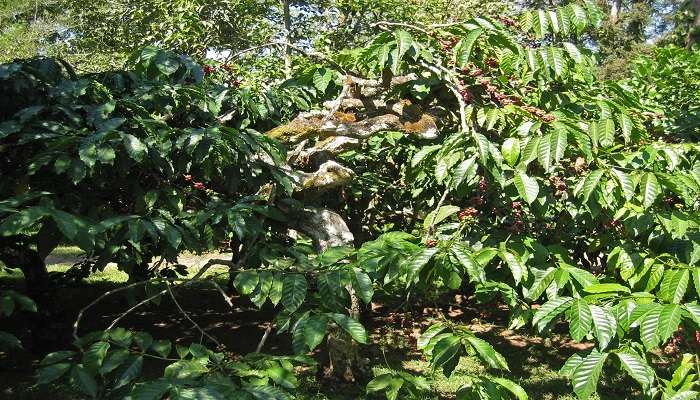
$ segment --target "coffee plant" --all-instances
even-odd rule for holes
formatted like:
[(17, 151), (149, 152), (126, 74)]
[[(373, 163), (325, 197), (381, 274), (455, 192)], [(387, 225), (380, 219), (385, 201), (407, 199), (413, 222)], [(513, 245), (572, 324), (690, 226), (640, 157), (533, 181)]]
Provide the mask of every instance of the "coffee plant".
[[(272, 86), (241, 81), (231, 62), (198, 65), (192, 59), (150, 46), (135, 53), (125, 70), (79, 76), (65, 60), (40, 59), (0, 65), (0, 154), (3, 179), (0, 183), (0, 261), (24, 272), (29, 295), (50, 315), (53, 288), (63, 279), (80, 279), (113, 263), (131, 276), (127, 285), (105, 293), (80, 311), (73, 327), (74, 349), (47, 354), (37, 371), (40, 385), (63, 380), (90, 398), (171, 399), (294, 399), (300, 368), (323, 367), (329, 374), (366, 382), (366, 393), (392, 399), (431, 396), (431, 378), (436, 372), (450, 377), (463, 355), (474, 356), (495, 378), (469, 374), (456, 399), (528, 399), (525, 389), (510, 378), (507, 359), (477, 333), (446, 318), (429, 326), (416, 342), (431, 371), (423, 376), (396, 367), (371, 378), (362, 351), (371, 338), (361, 315), (379, 297), (407, 304), (422, 298), (460, 292), (480, 303), (500, 302), (509, 308), (509, 329), (530, 331), (547, 338), (554, 331), (591, 346), (558, 366), (579, 400), (592, 397), (605, 370), (629, 376), (644, 399), (694, 399), (700, 392), (700, 147), (697, 143), (697, 93), (677, 81), (672, 65), (681, 65), (687, 77), (697, 70), (697, 55), (676, 48), (659, 49), (656, 57), (637, 60), (631, 77), (617, 82), (598, 79), (596, 54), (587, 43), (604, 18), (592, 1), (549, 9), (524, 11), (516, 18), (476, 17), (459, 23), (435, 25), (377, 22), (378, 33), (364, 46), (324, 55), (311, 50), (293, 78)], [(176, 296), (185, 286), (212, 285), (230, 305), (232, 291), (258, 308), (274, 309), (276, 333), (289, 335), (294, 356), (269, 355), (262, 352), (270, 327), (253, 353), (233, 357), (218, 340), (200, 327), (179, 304)], [(201, 342), (183, 346), (117, 326), (124, 315), (167, 296), (200, 333)], [(137, 288), (131, 307), (103, 330), (85, 334), (78, 324), (98, 301)], [(48, 274), (44, 260), (60, 244), (72, 244), (84, 251), (81, 261), (59, 279)], [(192, 278), (177, 257), (185, 252), (202, 253), (218, 249), (233, 253), (230, 260), (211, 260)], [(228, 266), (229, 292), (204, 272), (215, 264)], [(33, 310), (29, 299), (8, 291), (0, 311), (9, 316), (14, 302)], [(165, 366), (157, 379), (141, 373), (146, 361)], [(318, 366), (311, 354), (323, 346), (331, 365)]]

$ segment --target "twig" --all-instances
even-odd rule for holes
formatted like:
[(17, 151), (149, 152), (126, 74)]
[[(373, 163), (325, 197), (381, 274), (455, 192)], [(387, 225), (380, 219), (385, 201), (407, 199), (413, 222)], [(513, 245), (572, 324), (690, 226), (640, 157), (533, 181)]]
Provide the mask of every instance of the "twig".
[(197, 280), (210, 268), (215, 265), (223, 265), (231, 267), (235, 267), (239, 264), (228, 260), (218, 259), (211, 259), (189, 280)]
[(110, 324), (105, 330), (110, 330), (114, 328), (116, 324), (129, 314), (137, 309), (142, 306), (146, 304), (160, 296), (166, 293), (165, 289), (143, 300), (125, 311), (121, 314), (114, 320)]
[(238, 58), (243, 55), (249, 52), (264, 48), (276, 46), (280, 43), (276, 41), (275, 42), (271, 42), (260, 45), (258, 45), (245, 49), (233, 54), (229, 55), (226, 59), (229, 60), (234, 58)]
[(419, 31), (427, 35), (430, 35), (430, 32), (423, 28), (412, 24), (396, 22), (384, 21), (380, 21), (375, 23), (374, 22), (371, 26), (371, 27), (382, 26), (396, 26), (408, 28)]
[(192, 323), (195, 328), (199, 330), (203, 337), (205, 336), (214, 342), (218, 346), (216, 347), (221, 347), (221, 343), (215, 338), (202, 329), (199, 324), (197, 324), (181, 306), (177, 300), (168, 282), (165, 282), (166, 289), (174, 303), (183, 316)]
[(154, 280), (146, 280), (144, 281), (136, 282), (123, 287), (111, 290), (104, 293), (100, 296), (84, 307), (79, 311), (75, 321), (73, 325), (73, 336), (75, 340), (79, 340), (77, 333), (79, 324), (85, 312), (96, 304), (101, 301), (105, 298), (116, 293), (135, 287), (140, 285), (144, 285)]
[(449, 187), (446, 187), (435, 209), (431, 218), (431, 219), (430, 223), (426, 232), (426, 240), (433, 233), (435, 226), (435, 222), (437, 218), (438, 211), (442, 206), (449, 192)]
[(466, 23), (466, 19), (465, 21), (452, 22), (448, 23), (434, 24), (430, 24), (429, 27), (432, 28), (444, 28), (459, 25)]
[(347, 95), (352, 85), (352, 79), (347, 75), (344, 81), (342, 90), (338, 96), (335, 100), (333, 106), (329, 110), (325, 117), (321, 121), (321, 127), (326, 122), (332, 118), (334, 114), (338, 111), (344, 99)]
[[(459, 105), (461, 131), (465, 133), (468, 132), (468, 125), (466, 119), (466, 104), (462, 96), (459, 92), (456, 82), (450, 79), (442, 78), (448, 88), (454, 95)], [(452, 73), (444, 67), (439, 65), (432, 65), (420, 60), (419, 65), (420, 65), (430, 70), (440, 76), (444, 73), (449, 78)]]
[[(459, 104), (460, 120), (460, 125), (463, 132), (468, 132), (468, 125), (466, 119), (466, 104), (460, 93), (457, 84), (457, 78), (453, 73), (443, 66), (438, 64), (429, 64), (421, 60), (418, 64), (438, 75), (448, 88), (454, 95)], [(427, 31), (413, 25), (398, 23), (378, 23), (378, 26), (385, 25), (395, 25), (411, 27), (418, 30), (422, 30), (427, 33)]]
[(212, 280), (208, 280), (220, 293), (224, 299), (230, 307), (233, 307), (233, 303), (230, 296), (229, 297), (226, 293), (216, 281)]
[(252, 47), (238, 52), (228, 57), (229, 60), (235, 57), (239, 57), (244, 54), (248, 52), (263, 48), (270, 47), (279, 47), (288, 48), (293, 50), (306, 56), (317, 58), (326, 62), (327, 62), (337, 69), (343, 73), (347, 73), (345, 69), (334, 61), (322, 53), (312, 50), (308, 50), (294, 44), (277, 41), (275, 41)]
[(256, 348), (255, 353), (260, 353), (264, 345), (272, 330), (272, 324), (268, 323), (267, 327), (261, 339)]
[(223, 124), (231, 120), (238, 112), (238, 110), (237, 109), (233, 109), (233, 110), (219, 117), (218, 118), (218, 122)]

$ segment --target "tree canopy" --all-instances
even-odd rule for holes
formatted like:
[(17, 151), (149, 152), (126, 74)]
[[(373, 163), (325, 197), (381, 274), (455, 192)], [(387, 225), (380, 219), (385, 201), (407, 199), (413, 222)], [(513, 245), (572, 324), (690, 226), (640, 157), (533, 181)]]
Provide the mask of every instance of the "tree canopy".
[[(0, 69), (0, 259), (6, 269), (21, 269), (25, 287), (0, 291), (0, 317), (34, 312), (30, 330), (69, 333), (73, 343), (50, 344), (37, 371), (38, 385), (61, 383), (89, 398), (194, 398), (299, 399), (306, 369), (323, 368), (327, 377), (363, 384), (366, 395), (390, 398), (437, 398), (431, 384), (441, 376), (453, 379), (463, 356), (475, 358), (485, 373), (469, 373), (453, 394), (458, 399), (528, 399), (526, 388), (511, 375), (508, 358), (478, 330), (444, 314), (417, 331), (414, 349), (430, 366), (423, 374), (400, 366), (377, 373), (365, 361), (373, 338), (365, 317), (380, 303), (403, 309), (461, 294), (473, 306), (501, 308), (507, 315), (505, 327), (545, 338), (561, 334), (581, 346), (556, 368), (580, 400), (593, 398), (606, 370), (635, 383), (617, 394), (647, 399), (693, 399), (699, 394), (700, 336), (700, 138), (698, 86), (700, 58), (696, 41), (698, 2), (645, 1), (492, 2), (481, 8), (439, 0), (399, 2), (277, 1), (76, 2), (66, 1), (6, 4), (1, 17), (10, 22), (0, 41), (23, 35)], [(209, 287), (228, 305), (245, 302), (270, 319), (256, 350), (236, 355), (177, 300), (185, 290)], [(110, 265), (128, 274), (128, 281), (89, 300), (67, 327), (50, 325), (61, 313), (57, 290), (67, 282), (81, 282)], [(184, 344), (155, 337), (152, 332), (119, 326), (129, 314), (159, 304), (162, 298), (170, 300), (201, 340)], [(81, 257), (67, 272), (49, 273), (46, 258), (60, 246), (78, 247)], [(104, 299), (128, 293), (129, 304), (107, 325), (89, 314)], [(182, 260), (183, 254), (225, 253), (191, 272)], [(289, 341), (288, 351), (262, 352), (272, 329)], [(16, 334), (0, 330), (0, 344), (23, 346)], [(209, 272), (222, 265), (227, 286)], [(102, 328), (88, 333), (85, 319)]]

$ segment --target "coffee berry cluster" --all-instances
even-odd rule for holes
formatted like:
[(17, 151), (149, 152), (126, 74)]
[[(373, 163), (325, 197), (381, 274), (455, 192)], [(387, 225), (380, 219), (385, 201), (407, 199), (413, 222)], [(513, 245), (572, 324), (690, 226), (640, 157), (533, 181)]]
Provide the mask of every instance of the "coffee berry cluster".
[(474, 219), (478, 216), (479, 212), (476, 208), (472, 207), (467, 207), (459, 212), (458, 217), (459, 220), (463, 222), (466, 221), (464, 220), (469, 221)]
[(533, 106), (522, 106), (524, 110), (548, 123), (553, 121), (557, 118), (554, 115), (547, 113), (543, 110)]

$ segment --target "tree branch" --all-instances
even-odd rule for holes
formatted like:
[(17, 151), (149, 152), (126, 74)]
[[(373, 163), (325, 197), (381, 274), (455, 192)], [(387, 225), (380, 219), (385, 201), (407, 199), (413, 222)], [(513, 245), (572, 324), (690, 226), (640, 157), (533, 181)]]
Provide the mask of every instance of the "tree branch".
[(220, 348), (222, 346), (220, 342), (215, 338), (211, 335), (206, 332), (197, 322), (192, 319), (186, 311), (182, 308), (180, 304), (177, 300), (168, 282), (165, 282), (166, 288), (167, 291), (176, 306), (182, 315), (193, 324), (194, 327), (200, 331), (202, 337), (206, 336), (208, 338), (213, 342)]

